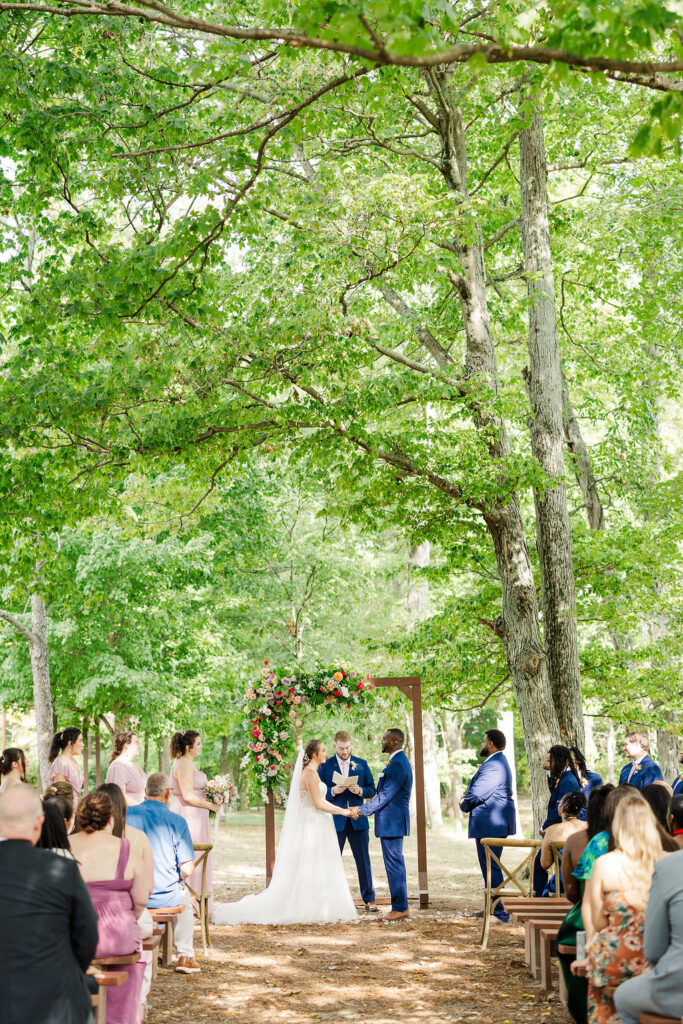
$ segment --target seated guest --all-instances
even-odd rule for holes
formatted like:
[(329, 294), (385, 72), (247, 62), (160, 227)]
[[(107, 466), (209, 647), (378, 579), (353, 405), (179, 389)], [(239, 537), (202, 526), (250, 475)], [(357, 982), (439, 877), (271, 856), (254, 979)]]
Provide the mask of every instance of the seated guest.
[(649, 739), (647, 733), (640, 731), (633, 731), (626, 734), (624, 745), (624, 751), (631, 761), (622, 768), (619, 779), (619, 785), (628, 783), (640, 789), (647, 785), (663, 778), (660, 767), (649, 755)]
[(53, 737), (49, 753), (50, 768), (48, 778), (49, 783), (60, 781), (69, 783), (72, 789), (72, 798), (76, 809), (83, 787), (84, 780), (83, 771), (75, 758), (82, 753), (84, 745), (81, 730), (75, 727), (69, 727), (56, 733)]
[[(131, 854), (139, 858), (142, 872), (145, 874), (147, 887), (152, 893), (154, 880), (154, 866), (151, 846), (144, 832), (127, 823), (127, 803), (121, 788), (115, 783), (103, 783), (96, 791), (106, 793), (111, 800), (114, 823), (112, 833), (115, 837), (128, 839), (131, 844)], [(141, 956), (143, 979), (139, 997), (142, 1008), (146, 1005), (152, 978), (153, 955), (143, 950)], [(154, 930), (154, 922), (149, 910), (145, 908), (138, 921), (143, 939), (151, 937)]]
[[(615, 787), (609, 784), (592, 791), (587, 811), (587, 829), (585, 833), (576, 833), (568, 839), (563, 854), (563, 874), (566, 890), (574, 905), (567, 914), (558, 932), (558, 944), (576, 947), (576, 932), (585, 930), (583, 915), (582, 899), (586, 884), (591, 876), (597, 859), (607, 853), (612, 840), (611, 829), (616, 808), (621, 800), (638, 791), (630, 786)], [(573, 974), (571, 970), (574, 954), (557, 952), (567, 989), (567, 1007), (576, 1024), (587, 1024), (588, 1016), (586, 979)], [(589, 838), (575, 868), (570, 867), (573, 846), (584, 837)]]
[(648, 967), (643, 951), (643, 935), (645, 914), (655, 863), (664, 855), (654, 815), (640, 794), (632, 793), (618, 803), (614, 816), (612, 831), (615, 849), (597, 860), (582, 901), (586, 934), (586, 955), (589, 1019), (592, 1024), (607, 1024), (615, 1019), (616, 1013), (612, 997), (607, 994), (607, 988), (642, 973)]
[(648, 803), (658, 823), (662, 845), (665, 852), (674, 852), (679, 848), (677, 843), (671, 835), (668, 824), (668, 818), (670, 802), (669, 786), (664, 783), (652, 783), (642, 788), (641, 793)]
[(39, 839), (36, 844), (37, 848), (47, 849), (51, 852), (68, 859), (74, 859), (70, 847), (64, 818), (61, 810), (55, 802), (43, 801), (42, 805), (44, 818)]
[(145, 796), (146, 773), (134, 762), (140, 751), (139, 739), (134, 731), (119, 732), (115, 737), (110, 761), (105, 782), (117, 784), (123, 793), (127, 805), (134, 806), (142, 802)]
[(679, 794), (675, 794), (671, 801), (668, 817), (668, 828), (679, 848), (683, 848), (683, 793)]
[(145, 802), (127, 810), (127, 822), (145, 832), (152, 849), (154, 864), (154, 887), (148, 903), (150, 910), (183, 905), (184, 909), (173, 924), (174, 943), (178, 953), (177, 972), (188, 974), (198, 973), (201, 969), (194, 957), (194, 917), (192, 900), (189, 893), (181, 883), (194, 872), (194, 851), (188, 825), (184, 818), (170, 810), (168, 806), (171, 794), (167, 776), (161, 773), (154, 773), (147, 778)]
[[(106, 793), (96, 792), (85, 796), (78, 806), (76, 821), (78, 830), (71, 838), (71, 847), (97, 913), (99, 938), (96, 954), (97, 958), (129, 954), (142, 949), (141, 934), (137, 919), (145, 909), (150, 890), (148, 878), (138, 858), (131, 855), (130, 842), (112, 835), (114, 822), (112, 803)], [(137, 1020), (144, 965), (141, 961), (127, 967), (128, 981), (112, 989), (107, 998), (107, 1024), (128, 1024)]]
[(678, 851), (656, 863), (646, 912), (643, 949), (644, 955), (653, 966), (651, 970), (621, 984), (615, 992), (614, 1001), (622, 1024), (638, 1024), (640, 1014), (646, 1012), (683, 1020), (683, 986), (681, 982), (683, 975), (683, 851)]
[(27, 767), (27, 762), (23, 751), (19, 748), (7, 748), (0, 756), (0, 795), (4, 793), (6, 789), (18, 783), (25, 782), (25, 778)]
[(678, 757), (679, 763), (682, 767), (682, 769), (678, 776), (672, 781), (672, 795), (683, 794), (683, 751), (681, 751)]
[(42, 798), (45, 803), (53, 804), (58, 807), (64, 820), (67, 835), (72, 832), (75, 821), (75, 817), (73, 805), (73, 794), (69, 783), (57, 782), (49, 784)]
[(584, 755), (578, 747), (570, 747), (573, 763), (576, 771), (578, 775), (581, 786), (587, 801), (593, 789), (603, 785), (603, 781), (602, 776), (595, 772), (588, 769)]
[[(510, 766), (503, 752), (506, 746), (506, 737), (502, 731), (490, 728), (485, 734), (479, 755), (484, 759), (471, 780), (464, 796), (460, 801), (460, 809), (469, 815), (468, 837), (475, 838), (476, 850), (485, 885), (487, 881), (486, 850), (480, 839), (487, 838), (506, 838), (515, 832), (516, 825)], [(494, 891), (503, 881), (502, 869), (491, 857), (491, 885)], [(509, 918), (501, 901), (494, 906), (493, 915), (506, 924)], [(503, 846), (493, 846), (490, 851), (500, 859)]]
[[(551, 791), (546, 818), (540, 832), (542, 837), (550, 825), (559, 824), (561, 820), (558, 809), (560, 800), (569, 792), (582, 790), (574, 765), (570, 749), (562, 745), (557, 745), (550, 748), (544, 767), (548, 772), (548, 784)], [(533, 886), (534, 896), (541, 897), (547, 884), (547, 872), (540, 864), (540, 851), (534, 860)]]
[(0, 799), (0, 907), (4, 940), (0, 960), (0, 1006), (2, 1020), (12, 1024), (86, 1024), (91, 1021), (91, 1001), (85, 974), (95, 952), (97, 941), (97, 920), (87, 891), (74, 861), (55, 856), (47, 850), (34, 848), (42, 831), (43, 811), (39, 796), (32, 787), (22, 784), (11, 787)]
[[(561, 799), (559, 805), (560, 823), (551, 825), (546, 829), (540, 852), (540, 866), (547, 871), (552, 867), (554, 858), (552, 847), (552, 843), (564, 843), (573, 834), (586, 831), (587, 826), (585, 821), (580, 820), (580, 814), (585, 810), (587, 802), (584, 793), (580, 791), (571, 791)], [(549, 895), (555, 890), (554, 878), (553, 884), (546, 887)]]
[(599, 833), (604, 832), (606, 837), (606, 822), (605, 807), (608, 795), (614, 790), (614, 786), (609, 783), (592, 789), (586, 812), (586, 829), (572, 833), (566, 840), (563, 851), (561, 869), (566, 897), (575, 905), (581, 900), (583, 889), (579, 876), (574, 874), (589, 843)]

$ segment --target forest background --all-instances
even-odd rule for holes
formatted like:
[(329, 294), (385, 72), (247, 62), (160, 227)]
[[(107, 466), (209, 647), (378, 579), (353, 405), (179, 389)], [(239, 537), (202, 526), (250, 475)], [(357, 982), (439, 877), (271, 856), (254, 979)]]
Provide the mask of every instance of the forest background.
[[(520, 776), (539, 814), (546, 791), (541, 759), (551, 742), (574, 741), (610, 776), (624, 726), (648, 727), (666, 778), (676, 775), (681, 681), (681, 430), (683, 21), (679, 0), (587, 0), (583, 3), (322, 4), (73, 3), (0, 3), (2, 97), (0, 447), (0, 698), (16, 741), (20, 712), (35, 708), (41, 771), (54, 721), (104, 733), (131, 726), (142, 734), (148, 768), (164, 762), (164, 740), (178, 726), (202, 729), (213, 765), (236, 773), (244, 744), (242, 696), (264, 663), (307, 667), (341, 658), (370, 675), (419, 674), (424, 682), (428, 815), (438, 825), (443, 806), (452, 813), (483, 729), (514, 707)], [(376, 710), (344, 723), (369, 750), (406, 709), (377, 700)], [(315, 717), (302, 725), (308, 734), (332, 725)]]

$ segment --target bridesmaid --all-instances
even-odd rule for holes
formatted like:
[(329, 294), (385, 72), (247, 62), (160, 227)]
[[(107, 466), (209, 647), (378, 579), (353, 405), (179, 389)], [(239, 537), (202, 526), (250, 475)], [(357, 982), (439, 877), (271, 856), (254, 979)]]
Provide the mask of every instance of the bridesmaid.
[(4, 751), (0, 757), (0, 778), (2, 778), (0, 785), (0, 795), (12, 786), (18, 783), (25, 782), (25, 776), (27, 769), (27, 765), (26, 758), (23, 751), (19, 748), (9, 748)]
[(75, 727), (68, 727), (54, 735), (49, 754), (51, 765), (48, 776), (48, 783), (63, 781), (70, 784), (73, 792), (73, 802), (75, 811), (82, 792), (84, 779), (83, 773), (75, 759), (82, 753), (84, 744), (81, 730)]
[[(202, 790), (206, 785), (208, 780), (206, 774), (195, 768), (193, 762), (201, 754), (202, 742), (199, 732), (193, 730), (174, 733), (171, 739), (170, 751), (174, 762), (171, 771), (172, 793), (169, 803), (170, 810), (181, 815), (187, 822), (193, 843), (210, 843), (209, 811), (216, 809), (216, 805), (208, 801), (202, 795)], [(201, 868), (185, 879), (196, 893), (201, 893)], [(212, 894), (212, 872), (211, 855), (209, 854), (206, 871), (206, 888)], [(209, 912), (213, 907), (213, 898), (209, 899)]]
[(124, 794), (127, 806), (134, 806), (142, 803), (145, 798), (146, 773), (134, 762), (140, 751), (138, 736), (132, 730), (116, 734), (111, 757), (106, 776), (106, 783), (112, 783), (118, 785)]
[[(142, 937), (138, 919), (144, 912), (152, 889), (152, 879), (149, 871), (131, 849), (130, 840), (113, 835), (115, 820), (112, 802), (107, 792), (96, 791), (87, 795), (79, 806), (77, 814), (78, 833), (70, 837), (71, 850), (78, 863), (81, 875), (87, 886), (98, 920), (98, 944), (95, 957), (106, 957), (142, 952)], [(139, 961), (126, 967), (129, 979), (123, 984), (108, 991), (106, 1010), (106, 1024), (135, 1024), (140, 1018), (140, 999), (145, 963), (141, 956)]]

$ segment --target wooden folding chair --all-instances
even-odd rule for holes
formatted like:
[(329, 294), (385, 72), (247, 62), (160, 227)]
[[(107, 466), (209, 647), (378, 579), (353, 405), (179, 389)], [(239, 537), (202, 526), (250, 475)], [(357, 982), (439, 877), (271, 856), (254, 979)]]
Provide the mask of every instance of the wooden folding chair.
[(194, 843), (195, 854), (200, 853), (195, 859), (195, 869), (201, 868), (201, 888), (199, 893), (192, 889), (186, 879), (185, 885), (191, 896), (197, 901), (199, 912), (201, 934), (204, 954), (211, 948), (209, 928), (209, 913), (208, 904), (213, 892), (206, 889), (206, 880), (209, 854), (213, 848), (213, 843)]
[[(510, 896), (511, 892), (504, 892), (506, 885), (513, 886), (513, 894), (518, 893), (529, 898), (533, 891), (533, 861), (542, 841), (538, 839), (525, 840), (502, 838), (482, 838), (481, 842), (486, 852), (486, 881), (483, 924), (481, 939), (481, 949), (487, 949), (490, 926), (490, 916), (497, 905)], [(500, 847), (504, 849), (525, 849), (529, 851), (514, 869), (508, 869), (490, 847)], [(492, 886), (492, 858), (502, 871), (503, 880), (494, 890)], [(528, 881), (521, 876), (528, 870)]]

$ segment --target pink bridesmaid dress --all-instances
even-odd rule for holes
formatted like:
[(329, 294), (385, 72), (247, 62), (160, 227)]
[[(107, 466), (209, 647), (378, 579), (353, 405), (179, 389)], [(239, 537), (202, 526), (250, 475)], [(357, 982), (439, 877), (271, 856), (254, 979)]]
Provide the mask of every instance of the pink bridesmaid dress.
[(106, 783), (113, 783), (119, 786), (127, 798), (129, 805), (137, 805), (143, 802), (145, 798), (146, 774), (134, 764), (125, 761), (117, 757), (109, 766), (106, 775)]
[[(210, 813), (207, 809), (196, 807), (186, 802), (182, 795), (179, 783), (176, 777), (174, 764), (171, 771), (172, 793), (169, 803), (170, 810), (182, 816), (187, 821), (193, 843), (211, 843), (209, 817)], [(193, 791), (198, 798), (205, 799), (202, 790), (206, 785), (208, 780), (206, 773), (194, 768), (193, 785)], [(201, 877), (202, 873), (201, 868), (192, 873), (186, 881), (198, 895), (201, 891)], [(212, 894), (212, 868), (211, 853), (207, 859), (205, 886), (208, 892)], [(209, 912), (213, 911), (213, 900), (212, 895), (209, 900)]]
[[(115, 878), (86, 883), (98, 921), (98, 943), (95, 958), (124, 955), (139, 951), (142, 958), (142, 938), (140, 928), (136, 919), (131, 895), (132, 879), (125, 879), (124, 875), (130, 852), (130, 841), (122, 838)], [(129, 977), (123, 985), (107, 989), (106, 1024), (138, 1024), (140, 1017), (140, 996), (146, 962), (141, 958), (139, 962), (126, 967)]]
[(83, 774), (76, 764), (67, 757), (60, 755), (51, 764), (48, 776), (48, 782), (52, 783), (58, 775), (62, 775), (71, 786), (73, 791), (73, 806), (75, 812), (83, 789), (84, 778)]

